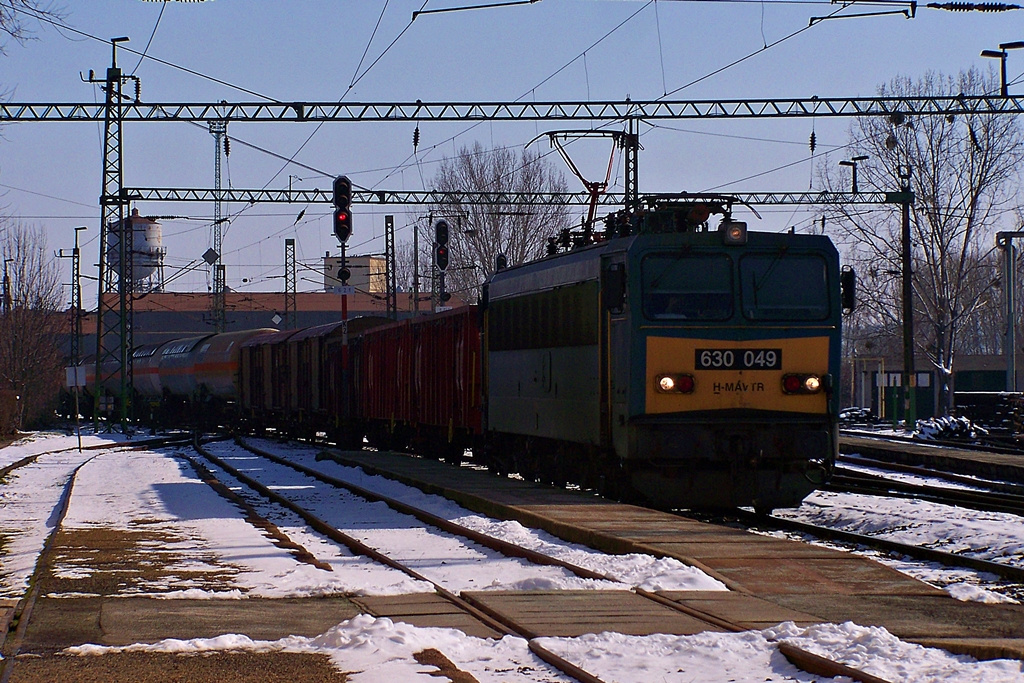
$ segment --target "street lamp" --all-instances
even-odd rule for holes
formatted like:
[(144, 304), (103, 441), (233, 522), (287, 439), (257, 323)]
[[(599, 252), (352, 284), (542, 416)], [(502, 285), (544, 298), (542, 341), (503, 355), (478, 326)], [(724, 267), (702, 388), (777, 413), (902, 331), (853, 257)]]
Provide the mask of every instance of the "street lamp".
[(1016, 42), (1003, 43), (999, 45), (999, 50), (983, 50), (979, 55), (983, 57), (1000, 59), (1000, 80), (1001, 86), (1000, 95), (1005, 98), (1008, 97), (1008, 91), (1006, 61), (1009, 49), (1019, 49), (1024, 48), (1024, 41), (1014, 41)]
[(858, 162), (864, 161), (868, 159), (868, 155), (853, 156), (850, 160), (843, 160), (838, 163), (842, 166), (847, 166), (852, 168), (852, 192), (856, 195), (859, 191), (858, 186), (858, 179), (857, 172)]

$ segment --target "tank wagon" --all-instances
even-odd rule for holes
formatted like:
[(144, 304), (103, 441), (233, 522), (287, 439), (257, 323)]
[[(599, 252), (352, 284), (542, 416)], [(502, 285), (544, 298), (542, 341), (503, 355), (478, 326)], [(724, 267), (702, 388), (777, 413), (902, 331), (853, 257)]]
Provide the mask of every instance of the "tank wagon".
[(841, 271), (836, 248), (826, 236), (754, 232), (732, 218), (733, 199), (716, 195), (658, 195), (646, 197), (644, 210), (609, 215), (603, 232), (564, 233), (552, 241), (547, 258), (496, 272), (485, 285), (481, 304), (396, 322), (370, 317), (295, 331), (262, 330), (185, 339), (135, 350), (135, 385), (140, 396), (159, 397), (163, 406), (216, 405), (231, 413), (225, 418), (248, 430), (272, 429), (296, 436), (327, 438), (345, 445), (405, 449), (458, 462), (469, 448), (475, 459), (500, 473), (518, 472), (526, 479), (581, 483), (620, 497), (637, 497), (664, 507), (719, 508), (750, 506), (763, 510), (795, 505), (830, 476), (836, 458), (841, 314), (852, 305), (853, 271)]

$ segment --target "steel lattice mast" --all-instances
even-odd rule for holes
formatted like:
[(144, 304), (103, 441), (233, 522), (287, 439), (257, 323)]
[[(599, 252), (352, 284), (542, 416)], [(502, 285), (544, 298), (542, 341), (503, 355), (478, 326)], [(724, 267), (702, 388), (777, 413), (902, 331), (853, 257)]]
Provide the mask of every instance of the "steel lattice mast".
[(97, 429), (109, 388), (117, 387), (114, 399), (123, 430), (127, 430), (131, 415), (131, 393), (133, 385), (133, 248), (134, 232), (131, 220), (126, 218), (126, 199), (123, 194), (122, 132), (123, 114), (122, 87), (124, 78), (116, 63), (116, 45), (128, 39), (112, 38), (112, 63), (105, 78), (103, 182), (101, 198), (101, 233), (99, 256), (99, 287), (97, 317), (97, 348), (95, 366), (94, 416)]
[(211, 302), (211, 317), (215, 331), (223, 332), (225, 328), (225, 290), (224, 271), (222, 263), (222, 175), (221, 152), (228, 124), (224, 121), (210, 121), (209, 130), (215, 141), (214, 211), (212, 256), (214, 261), (210, 264), (213, 271), (213, 294)]

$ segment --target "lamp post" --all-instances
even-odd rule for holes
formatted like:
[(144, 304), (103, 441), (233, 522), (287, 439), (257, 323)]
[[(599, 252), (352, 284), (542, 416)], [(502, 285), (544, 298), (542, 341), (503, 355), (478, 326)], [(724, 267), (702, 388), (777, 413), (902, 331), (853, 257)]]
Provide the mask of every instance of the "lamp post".
[(850, 160), (843, 160), (838, 163), (842, 166), (852, 167), (852, 193), (856, 194), (859, 192), (858, 185), (858, 173), (857, 168), (859, 162), (867, 160), (870, 157), (867, 155), (853, 156)]
[(913, 288), (910, 207), (913, 196), (911, 192), (911, 168), (908, 164), (905, 175), (901, 173), (902, 186), (901, 221), (902, 303), (904, 371), (903, 389), (904, 393), (904, 422), (906, 431), (913, 431), (916, 421), (916, 397), (915, 393), (916, 379), (914, 363)]
[(1006, 65), (1008, 50), (1024, 48), (1024, 41), (1014, 41), (1016, 42), (1003, 43), (999, 45), (999, 50), (983, 50), (979, 55), (987, 58), (995, 58), (1000, 60), (1000, 95), (1005, 98), (1008, 97), (1007, 70)]
[(1007, 365), (1006, 376), (1006, 390), (1010, 392), (1017, 392), (1016, 383), (1015, 311), (1016, 305), (1015, 299), (1016, 281), (1016, 250), (1012, 240), (1024, 237), (1024, 231), (1014, 231), (1010, 232), (998, 232), (996, 238), (996, 246), (1004, 250), (1005, 309), (1006, 325), (1004, 347)]

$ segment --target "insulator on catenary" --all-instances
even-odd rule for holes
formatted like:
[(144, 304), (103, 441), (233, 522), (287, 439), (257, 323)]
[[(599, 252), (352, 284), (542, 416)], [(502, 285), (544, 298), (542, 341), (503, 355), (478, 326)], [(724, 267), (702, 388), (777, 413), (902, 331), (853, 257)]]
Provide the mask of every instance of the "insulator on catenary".
[(226, 157), (230, 155), (230, 140), (225, 134), (224, 141), (224, 153)]
[(810, 134), (809, 143), (810, 153), (813, 155), (816, 149), (816, 135), (814, 131)]
[(957, 12), (977, 11), (982, 12), (998, 12), (1021, 9), (1020, 5), (1000, 3), (981, 3), (959, 2), (950, 2), (946, 3), (929, 3), (926, 7), (934, 9), (939, 9)]
[(420, 130), (418, 126), (414, 129), (413, 138), (413, 145), (414, 149), (418, 148), (420, 140)]

